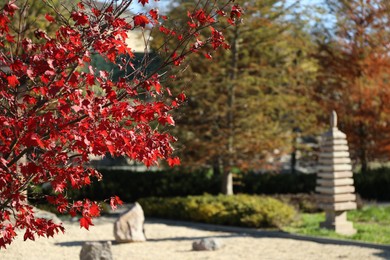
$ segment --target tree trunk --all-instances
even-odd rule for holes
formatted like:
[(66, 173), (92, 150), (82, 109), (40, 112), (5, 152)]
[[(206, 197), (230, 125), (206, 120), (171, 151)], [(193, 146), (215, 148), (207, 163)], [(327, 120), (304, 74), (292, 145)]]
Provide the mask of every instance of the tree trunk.
[(213, 175), (216, 176), (220, 176), (221, 174), (221, 161), (220, 157), (215, 157), (213, 160), (213, 166), (212, 164), (213, 171)]
[(294, 144), (293, 150), (291, 154), (291, 174), (295, 174), (296, 172), (296, 148)]
[(222, 193), (228, 195), (233, 195), (233, 178), (231, 170), (234, 165), (235, 161), (234, 140), (235, 135), (234, 122), (235, 100), (235, 82), (237, 78), (238, 62), (238, 58), (239, 44), (238, 46), (239, 35), (238, 24), (234, 30), (234, 34), (232, 42), (232, 47), (231, 49), (232, 57), (230, 66), (229, 79), (230, 82), (227, 84), (228, 96), (227, 125), (228, 123), (228, 152), (227, 163), (223, 166), (222, 187)]
[(367, 151), (367, 136), (366, 129), (364, 123), (360, 122), (359, 125), (359, 133), (360, 145), (359, 158), (361, 165), (361, 171), (363, 174), (367, 173), (367, 172), (369, 168), (368, 164)]
[(233, 195), (233, 175), (231, 171), (229, 170), (225, 170), (223, 171), (222, 180), (222, 185), (221, 189), (223, 194), (228, 195)]
[(367, 152), (366, 147), (362, 144), (360, 149), (360, 153), (359, 157), (361, 165), (361, 173), (365, 174), (366, 173), (367, 173), (369, 168), (368, 165)]

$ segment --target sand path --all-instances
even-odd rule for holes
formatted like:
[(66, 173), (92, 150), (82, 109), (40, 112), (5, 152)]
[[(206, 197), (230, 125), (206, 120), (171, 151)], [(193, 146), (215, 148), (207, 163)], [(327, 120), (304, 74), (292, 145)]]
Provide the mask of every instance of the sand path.
[[(312, 260), (325, 259), (390, 259), (390, 249), (382, 249), (358, 246), (346, 245), (325, 244), (314, 242), (282, 238), (256, 237), (240, 233), (232, 233), (202, 230), (187, 226), (181, 226), (154, 222), (145, 223), (145, 229), (148, 241), (143, 243), (113, 244), (111, 249), (115, 260), (140, 259), (156, 259), (171, 260), (178, 259), (182, 260), (191, 259), (241, 259), (301, 259), (308, 259)], [(35, 241), (23, 241), (20, 235), (17, 240), (5, 250), (0, 250), (0, 260), (8, 260), (42, 260), (68, 260), (79, 259), (79, 252), (84, 241), (113, 241), (113, 222), (115, 218), (100, 218), (89, 231), (80, 228), (77, 222), (64, 221), (66, 232), (49, 239), (40, 238)], [(191, 250), (193, 241), (204, 237), (216, 237), (225, 245), (218, 251), (198, 252)]]

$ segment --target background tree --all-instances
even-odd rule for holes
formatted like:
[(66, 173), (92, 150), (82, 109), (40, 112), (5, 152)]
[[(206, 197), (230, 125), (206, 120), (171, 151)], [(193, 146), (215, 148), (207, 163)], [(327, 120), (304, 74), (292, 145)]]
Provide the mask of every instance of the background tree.
[(386, 1), (376, 0), (372, 1), (366, 0), (352, 0), (350, 1), (328, 1), (329, 7), (336, 17), (337, 21), (331, 33), (320, 33), (326, 36), (319, 40), (319, 49), (316, 57), (321, 67), (314, 95), (328, 111), (335, 109), (339, 114), (342, 129), (347, 133), (352, 150), (352, 156), (361, 166), (362, 172), (366, 172), (369, 166), (369, 162), (375, 160), (389, 160), (389, 126), (389, 108), (390, 89), (389, 76), (390, 61), (388, 44), (390, 39), (389, 24), (390, 4)]
[[(128, 17), (121, 17), (134, 1), (112, 1), (101, 4), (91, 1), (81, 1), (66, 13), (61, 14), (53, 5), (50, 13), (45, 14), (45, 20), (58, 28), (51, 35), (41, 29), (35, 30), (33, 38), (24, 30), (25, 19), (30, 19), (24, 1), (11, 1), (2, 5), (0, 11), (0, 163), (0, 247), (4, 247), (16, 237), (15, 229), (25, 229), (24, 239), (34, 239), (36, 235), (49, 237), (62, 230), (62, 226), (41, 218), (35, 218), (33, 208), (29, 206), (24, 192), (29, 185), (51, 184), (54, 194), (47, 197), (48, 202), (56, 206), (60, 213), (81, 214), (80, 226), (88, 229), (92, 223), (91, 218), (98, 216), (100, 211), (98, 203), (88, 200), (71, 202), (67, 199), (68, 189), (77, 189), (90, 184), (92, 178), (101, 179), (99, 172), (86, 166), (90, 155), (104, 156), (108, 152), (113, 156), (125, 155), (148, 166), (158, 164), (159, 160), (167, 160), (170, 165), (180, 164), (179, 158), (173, 157), (172, 143), (176, 140), (168, 133), (167, 125), (175, 125), (171, 114), (184, 100), (184, 95), (173, 96), (160, 82), (160, 74), (165, 73), (170, 66), (180, 66), (180, 61), (193, 51), (192, 45), (201, 29), (213, 26), (215, 33), (218, 28), (216, 17), (205, 19), (197, 13), (213, 13), (217, 10), (232, 11), (231, 18), (241, 15), (237, 10), (232, 10), (228, 0), (224, 5), (214, 0), (190, 10), (189, 24), (176, 31), (176, 49), (182, 53), (166, 50), (168, 54), (156, 70), (149, 72), (145, 69), (150, 65), (146, 60), (136, 69), (133, 63), (134, 53), (126, 43), (129, 36), (127, 32), (136, 28), (157, 27), (163, 19), (155, 9)], [(113, 81), (108, 71), (97, 69), (91, 65), (91, 56), (94, 52), (125, 71), (129, 64), (134, 69)], [(217, 35), (209, 34), (204, 44), (221, 45), (225, 41), (221, 32)], [(110, 201), (113, 209), (121, 200), (114, 196)], [(139, 0), (144, 6), (148, 1)], [(22, 160), (27, 155), (29, 160)]]
[(18, 32), (18, 36), (22, 39), (27, 38), (33, 39), (37, 30), (45, 31), (48, 35), (52, 35), (58, 28), (58, 23), (48, 23), (45, 17), (45, 15), (49, 13), (54, 13), (51, 11), (55, 8), (56, 12), (54, 15), (56, 19), (60, 19), (61, 15), (69, 12), (76, 3), (76, 0), (65, 1), (53, 0), (39, 1), (31, 0), (27, 0), (22, 2), (19, 6), (19, 10), (15, 14), (13, 19), (10, 25), (11, 30)]
[[(315, 69), (310, 68), (316, 64), (307, 57), (311, 47), (308, 32), (304, 32), (305, 22), (293, 16), (285, 2), (278, 0), (268, 0), (264, 1), (245, 1), (244, 8), (246, 16), (239, 25), (229, 30), (226, 36), (231, 47), (229, 52), (219, 52), (211, 56), (206, 50), (191, 58), (191, 64), (178, 74), (184, 81), (183, 87), (189, 95), (187, 106), (180, 112), (185, 116), (178, 116), (176, 132), (181, 146), (182, 159), (183, 166), (213, 168), (215, 173), (222, 173), (222, 193), (233, 194), (232, 172), (235, 168), (246, 169), (264, 169), (269, 160), (291, 151), (293, 129), (299, 126), (303, 131), (307, 131), (315, 119), (314, 112), (315, 108), (311, 106), (311, 102), (302, 94), (314, 78)], [(172, 16), (182, 13), (183, 4), (191, 5), (189, 1), (181, 1), (169, 12)], [(212, 64), (205, 66), (201, 63), (203, 55), (213, 60)], [(158, 43), (162, 40), (153, 38)], [(202, 41), (201, 34), (198, 42)]]

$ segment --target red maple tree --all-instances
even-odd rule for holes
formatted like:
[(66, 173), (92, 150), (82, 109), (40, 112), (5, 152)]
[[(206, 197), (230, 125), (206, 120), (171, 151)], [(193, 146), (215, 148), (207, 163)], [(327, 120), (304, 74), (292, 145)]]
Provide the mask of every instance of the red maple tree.
[[(90, 155), (104, 156), (108, 152), (113, 156), (127, 156), (148, 166), (156, 164), (161, 160), (166, 160), (171, 166), (181, 163), (173, 153), (172, 143), (176, 140), (167, 131), (166, 125), (175, 125), (170, 112), (185, 102), (185, 95), (172, 96), (170, 90), (164, 87), (164, 78), (175, 79), (174, 74), (167, 78), (170, 66), (179, 66), (188, 54), (200, 52), (201, 47), (211, 44), (215, 49), (221, 46), (226, 47), (222, 33), (218, 30), (218, 21), (227, 12), (230, 23), (241, 16), (241, 9), (227, 0), (222, 6), (220, 1), (199, 1), (196, 10), (189, 10), (188, 20), (180, 30), (162, 27), (159, 20), (168, 18), (160, 15), (156, 9), (134, 15), (131, 19), (125, 19), (122, 14), (134, 3), (130, 0), (111, 1), (98, 5), (92, 1), (81, 1), (67, 14), (59, 14), (54, 7), (52, 13), (45, 16), (48, 23), (56, 24), (58, 28), (52, 36), (37, 28), (34, 39), (25, 38), (11, 24), (18, 11), (21, 18), (28, 16), (25, 9), (21, 12), (19, 1), (12, 0), (0, 8), (0, 156), (0, 248), (10, 244), (16, 235), (16, 229), (25, 229), (24, 238), (34, 240), (35, 236), (51, 236), (64, 230), (63, 226), (42, 218), (35, 217), (33, 208), (28, 205), (25, 191), (29, 185), (51, 184), (55, 194), (47, 197), (47, 201), (56, 206), (60, 213), (81, 214), (80, 225), (87, 229), (92, 223), (92, 218), (100, 215), (100, 208), (97, 203), (86, 199), (82, 201), (69, 201), (66, 195), (68, 189), (77, 189), (90, 184), (92, 178), (101, 179), (99, 172), (86, 166)], [(133, 65), (134, 51), (126, 44), (130, 40), (127, 32), (138, 28), (164, 34), (169, 41), (176, 40), (176, 48), (160, 48), (171, 55), (159, 64), (158, 68), (151, 72), (144, 70), (151, 63), (145, 62), (138, 69)], [(122, 69), (125, 76), (113, 81), (109, 72), (92, 67), (91, 58), (95, 53)], [(114, 208), (122, 202), (117, 196), (110, 199), (110, 205)], [(210, 37), (200, 39), (199, 30), (208, 29)], [(129, 66), (133, 67), (132, 73), (126, 73)], [(143, 6), (147, 5), (148, 1), (139, 1)], [(193, 44), (201, 40), (203, 45)]]

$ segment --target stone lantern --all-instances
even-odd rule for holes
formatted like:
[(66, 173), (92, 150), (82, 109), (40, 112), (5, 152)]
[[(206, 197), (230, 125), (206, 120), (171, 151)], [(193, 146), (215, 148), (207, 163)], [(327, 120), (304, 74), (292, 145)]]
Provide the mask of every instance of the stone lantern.
[(337, 128), (337, 114), (333, 110), (331, 118), (331, 128), (322, 137), (322, 141), (320, 149), (319, 162), (316, 187), (318, 206), (326, 212), (326, 218), (325, 222), (321, 223), (321, 227), (333, 230), (337, 233), (347, 235), (351, 235), (356, 233), (352, 223), (346, 220), (346, 211), (356, 209), (356, 196), (354, 193), (355, 189), (353, 185), (353, 175), (351, 162), (346, 135)]

